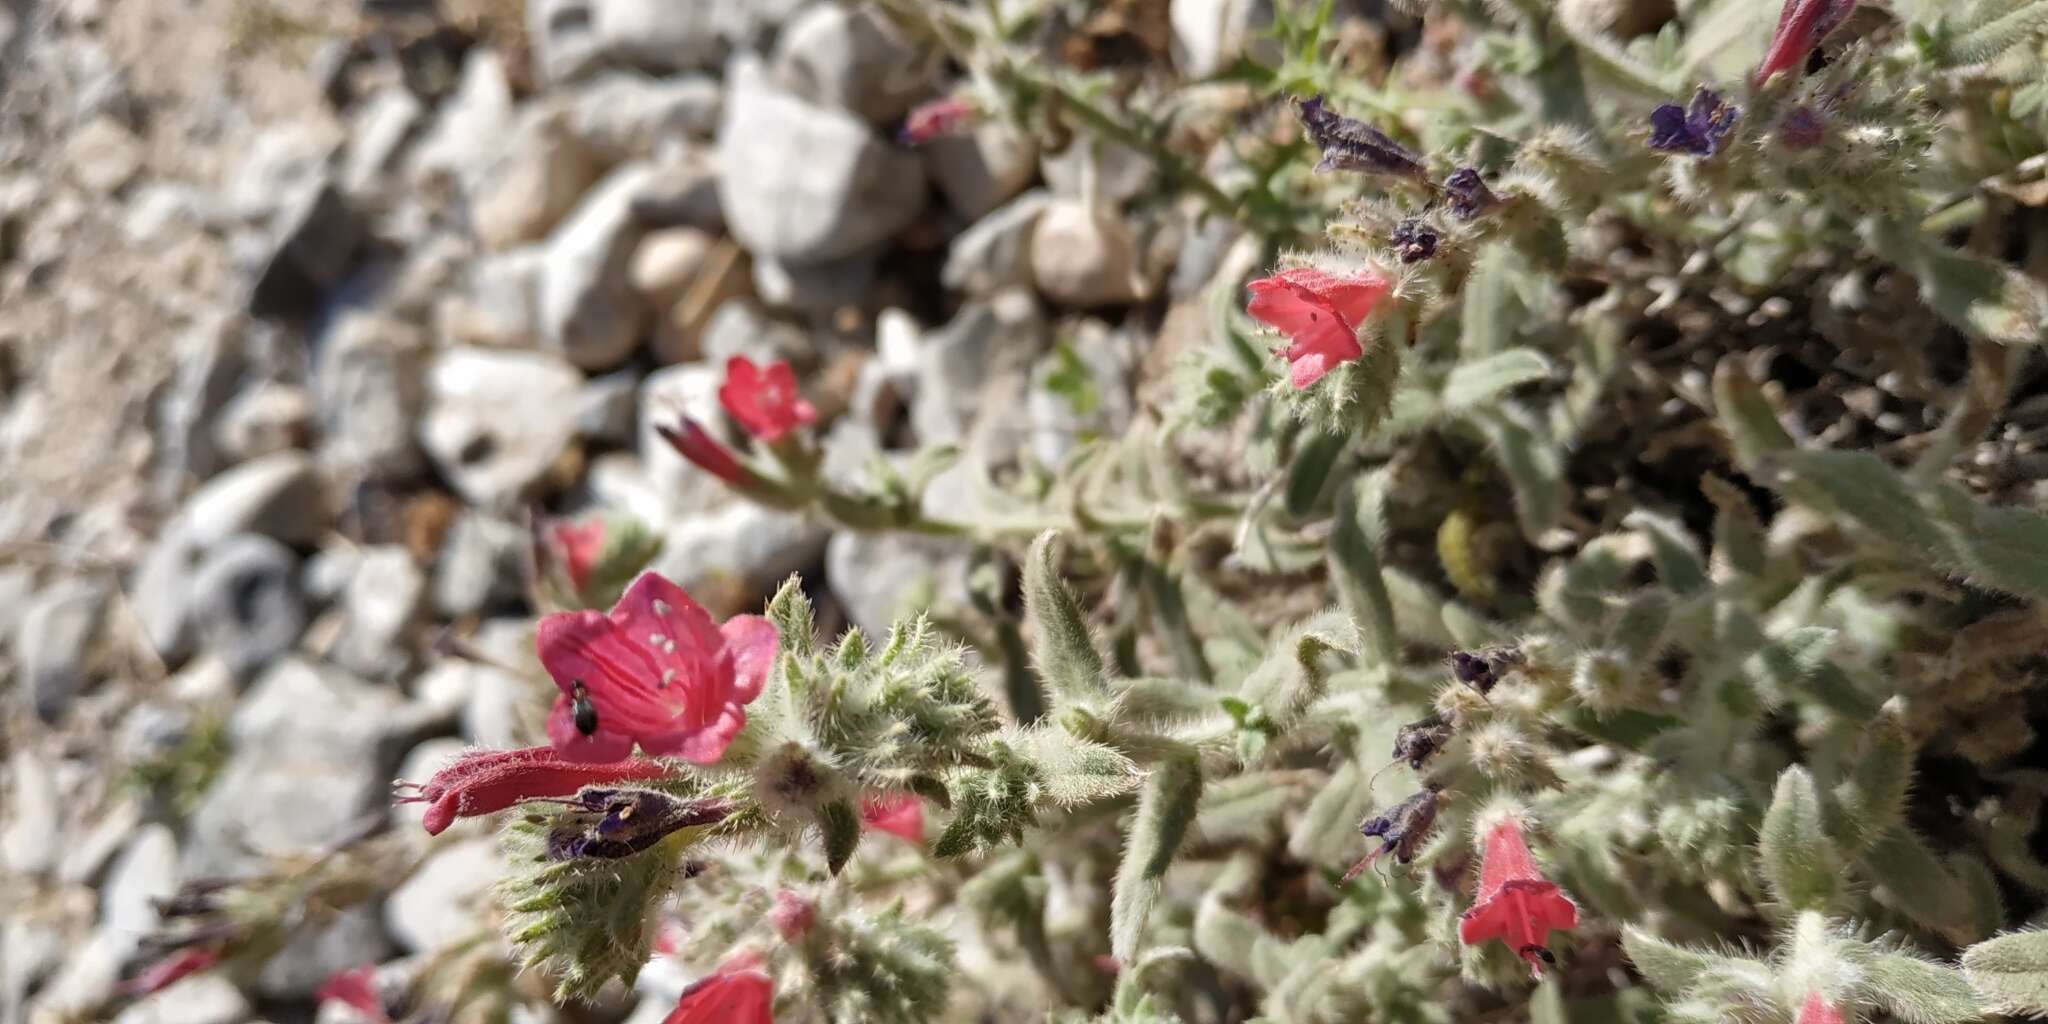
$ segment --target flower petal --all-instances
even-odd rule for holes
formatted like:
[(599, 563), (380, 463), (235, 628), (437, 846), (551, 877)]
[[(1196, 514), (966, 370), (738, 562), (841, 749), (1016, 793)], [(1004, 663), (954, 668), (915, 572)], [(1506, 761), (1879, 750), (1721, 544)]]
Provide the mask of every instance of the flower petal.
[(712, 764), (718, 761), (732, 741), (745, 726), (747, 718), (744, 708), (736, 704), (726, 704), (716, 717), (701, 727), (656, 737), (640, 737), (641, 745), (648, 753), (663, 756), (678, 756), (697, 764)]
[(732, 657), (735, 697), (741, 704), (748, 703), (758, 696), (772, 671), (779, 646), (779, 635), (773, 623), (761, 616), (739, 615), (728, 620), (719, 628)]
[(914, 844), (921, 844), (925, 837), (923, 802), (919, 797), (907, 794), (882, 794), (864, 798), (861, 807), (862, 822), (866, 827), (892, 834)]
[(556, 752), (565, 760), (587, 763), (599, 763), (619, 760), (632, 755), (633, 738), (606, 729), (602, 726), (591, 736), (583, 736), (574, 724), (572, 700), (564, 693), (558, 696), (546, 724), (547, 733)]
[(694, 983), (684, 990), (676, 1008), (664, 1019), (663, 1024), (772, 1024), (773, 981), (764, 973), (754, 970), (720, 972)]
[(595, 610), (552, 614), (543, 618), (537, 628), (536, 645), (540, 660), (564, 696), (574, 698), (578, 684), (597, 711), (600, 728), (624, 736), (674, 731), (678, 708), (656, 688), (665, 667), (656, 663), (647, 644), (633, 642), (623, 626)]

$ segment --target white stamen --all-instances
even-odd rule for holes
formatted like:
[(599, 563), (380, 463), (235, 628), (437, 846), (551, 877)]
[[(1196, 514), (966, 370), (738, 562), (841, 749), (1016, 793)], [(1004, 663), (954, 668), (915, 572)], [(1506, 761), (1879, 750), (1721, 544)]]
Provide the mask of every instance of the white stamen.
[(671, 684), (676, 674), (675, 669), (664, 669), (658, 683), (658, 688), (665, 688)]
[(652, 609), (657, 616), (666, 616), (670, 614), (671, 608), (664, 600), (657, 599), (652, 602)]

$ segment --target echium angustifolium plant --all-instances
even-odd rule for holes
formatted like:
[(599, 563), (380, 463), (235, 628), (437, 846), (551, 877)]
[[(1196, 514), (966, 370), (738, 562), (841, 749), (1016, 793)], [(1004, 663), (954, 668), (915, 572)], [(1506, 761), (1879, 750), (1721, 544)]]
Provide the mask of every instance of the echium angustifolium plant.
[[(787, 367), (732, 362), (721, 404), (758, 444), (739, 453), (687, 420), (664, 431), (681, 453), (749, 499), (863, 529), (966, 539), (990, 553), (970, 600), (878, 635), (819, 636), (795, 582), (756, 616), (719, 623), (644, 565), (647, 546), (615, 525), (541, 529), (550, 596), (573, 607), (541, 620), (536, 648), (558, 692), (542, 747), (473, 753), (400, 795), (427, 805), (427, 827), (501, 813), (507, 870), (498, 909), (514, 958), (566, 1000), (593, 997), (667, 950), (698, 970), (670, 1020), (947, 1020), (1022, 994), (1066, 1021), (1943, 1021), (2048, 1011), (2048, 863), (2041, 858), (2040, 686), (2048, 676), (2048, 527), (2015, 415), (2043, 371), (2048, 0), (1680, 0), (1626, 39), (1598, 20), (1601, 2), (1410, 0), (1378, 39), (1340, 38), (1329, 5), (1279, 2), (1266, 45), (1202, 84), (1166, 81), (1089, 50), (1130, 44), (1088, 5), (886, 1), (889, 17), (963, 70), (958, 93), (911, 115), (910, 143), (988, 120), (1148, 164), (1152, 184), (1117, 214), (1229, 220), (1246, 240), (1211, 287), (1208, 322), (1149, 419), (1050, 466), (1018, 466), (983, 510), (934, 508), (924, 490), (958, 453), (931, 448), (854, 484), (822, 474), (810, 407)], [(246, 940), (229, 919), (186, 947), (233, 958)], [(968, 933), (997, 974), (963, 969)], [(1022, 613), (1007, 598), (1009, 564), (1021, 564)]]

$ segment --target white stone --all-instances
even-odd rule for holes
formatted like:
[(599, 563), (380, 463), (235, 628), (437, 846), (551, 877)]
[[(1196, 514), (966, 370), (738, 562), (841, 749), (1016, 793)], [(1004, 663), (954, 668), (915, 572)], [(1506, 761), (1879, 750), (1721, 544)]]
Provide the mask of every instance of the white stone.
[(1059, 200), (1046, 207), (1033, 228), (1030, 259), (1034, 280), (1040, 292), (1055, 303), (1080, 308), (1131, 303), (1143, 297), (1145, 290), (1136, 244), (1123, 218), (1109, 209), (1092, 209), (1080, 200)]
[(384, 908), (384, 925), (402, 949), (413, 952), (430, 952), (471, 936), (490, 925), (489, 891), (503, 870), (503, 862), (492, 839), (459, 840), (436, 850), (406, 881), (393, 891)]
[(545, 477), (575, 435), (576, 394), (583, 377), (556, 358), (540, 353), (463, 348), (440, 352), (429, 368), (427, 409), (420, 427), (420, 442), (458, 491), (475, 504), (508, 511)]
[(634, 210), (635, 200), (655, 173), (649, 164), (630, 164), (613, 171), (582, 200), (573, 214), (550, 234), (543, 258), (538, 304), (542, 341), (574, 365), (587, 370), (606, 370), (623, 361), (640, 341), (648, 310), (630, 284), (631, 259), (643, 232)]

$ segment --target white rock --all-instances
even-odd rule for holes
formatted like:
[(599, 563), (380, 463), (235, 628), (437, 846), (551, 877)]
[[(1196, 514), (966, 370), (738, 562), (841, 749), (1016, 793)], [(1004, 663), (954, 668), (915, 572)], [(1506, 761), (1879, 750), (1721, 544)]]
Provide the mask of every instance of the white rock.
[(427, 111), (410, 89), (394, 84), (380, 89), (363, 102), (356, 112), (343, 166), (341, 181), (343, 189), (351, 195), (373, 200), (380, 198), (385, 175), (396, 167), (400, 150)]
[(101, 930), (71, 951), (63, 966), (45, 988), (36, 995), (28, 1014), (30, 1021), (89, 1019), (115, 995), (127, 948), (124, 942)]
[(628, 164), (612, 172), (582, 200), (575, 212), (550, 235), (543, 259), (538, 306), (543, 342), (575, 365), (586, 370), (606, 370), (624, 360), (639, 342), (647, 311), (629, 282), (632, 257), (643, 230), (634, 212), (634, 201), (655, 173), (649, 164)]
[(809, 334), (794, 324), (768, 316), (752, 301), (739, 300), (723, 303), (712, 316), (703, 333), (702, 343), (704, 360), (711, 366), (722, 369), (733, 356), (744, 356), (758, 363), (787, 360), (802, 364), (817, 359), (816, 348)]
[(633, 513), (649, 523), (666, 520), (671, 511), (690, 511), (706, 508), (727, 492), (724, 483), (685, 460), (660, 435), (656, 427), (674, 427), (687, 415), (717, 436), (722, 434), (724, 415), (717, 396), (724, 377), (723, 368), (706, 364), (684, 364), (665, 368), (649, 375), (641, 385), (638, 443), (647, 483), (662, 500), (661, 511), (650, 516), (645, 509)]
[(502, 250), (544, 238), (571, 209), (603, 171), (603, 165), (578, 141), (561, 112), (541, 107), (519, 121), (501, 159), (491, 165), (476, 186), (470, 204), (471, 221), (478, 238), (489, 248)]
[(392, 892), (384, 908), (385, 926), (403, 951), (430, 952), (471, 936), (489, 925), (489, 891), (504, 869), (495, 841), (488, 839), (463, 840), (436, 850), (405, 882)]
[(468, 50), (458, 88), (440, 107), (431, 126), (410, 157), (410, 172), (418, 182), (432, 182), (446, 177), (465, 195), (478, 185), (482, 173), (506, 145), (514, 124), (514, 100), (503, 57), (489, 47), (477, 46)]
[(1175, 63), (1187, 77), (1205, 77), (1220, 71), (1250, 48), (1268, 64), (1278, 57), (1277, 46), (1272, 40), (1262, 38), (1261, 33), (1271, 23), (1273, 12), (1271, 0), (1171, 0), (1169, 16), (1173, 34), (1171, 52)]
[(652, 231), (643, 237), (634, 254), (631, 267), (631, 279), (634, 286), (651, 308), (663, 312), (682, 299), (696, 278), (717, 241), (708, 232), (688, 227), (678, 227)]
[(971, 548), (962, 542), (895, 534), (872, 536), (843, 531), (833, 536), (826, 549), (826, 578), (833, 593), (853, 623), (871, 637), (883, 637), (903, 615), (927, 609), (938, 601), (965, 601)]
[(191, 526), (193, 539), (205, 547), (238, 533), (255, 533), (291, 545), (310, 544), (324, 533), (330, 520), (325, 487), (310, 458), (299, 452), (283, 452), (249, 461), (215, 477), (189, 499), (179, 517)]
[(513, 348), (531, 348), (539, 345), (538, 297), (545, 253), (543, 245), (528, 245), (500, 252), (482, 254), (470, 265), (466, 293), (448, 297), (437, 307), (437, 330), (444, 344), (466, 344)]
[(360, 905), (341, 912), (323, 926), (297, 935), (266, 963), (255, 984), (257, 994), (274, 1000), (307, 1000), (336, 972), (386, 960), (390, 947), (374, 905)]
[(114, 1024), (238, 1024), (248, 1018), (251, 1008), (247, 1000), (233, 982), (217, 974), (203, 974), (188, 977), (126, 1008), (114, 1020)]
[(476, 511), (468, 511), (459, 516), (444, 537), (436, 569), (433, 588), (435, 611), (454, 619), (480, 614), (497, 604), (520, 599), (526, 553), (530, 542), (527, 531), (511, 522)]
[(8, 760), (9, 785), (5, 824), (0, 826), (0, 857), (12, 875), (19, 877), (38, 875), (54, 868), (65, 838), (61, 825), (57, 785), (53, 765), (36, 753), (23, 747), (16, 749)]
[(970, 132), (931, 140), (919, 148), (929, 174), (954, 210), (968, 220), (977, 220), (1026, 188), (1038, 174), (1038, 153), (1035, 140), (1003, 122), (978, 123)]
[(130, 953), (142, 939), (158, 927), (160, 919), (152, 901), (171, 897), (179, 887), (178, 852), (175, 835), (164, 825), (149, 825), (136, 832), (111, 868), (100, 896), (100, 920), (102, 929), (116, 938), (128, 940)]
[(239, 462), (304, 446), (311, 433), (314, 415), (313, 399), (304, 388), (278, 382), (267, 382), (237, 396), (221, 410), (213, 432), (213, 443), (228, 460)]
[(170, 501), (182, 496), (191, 480), (203, 480), (219, 472), (226, 462), (212, 431), (248, 369), (247, 318), (222, 312), (210, 315), (178, 335), (172, 344), (177, 360), (177, 370), (154, 408), (158, 495)]
[(331, 656), (338, 665), (367, 677), (396, 677), (407, 667), (415, 644), (410, 635), (423, 609), (428, 581), (405, 546), (385, 545), (366, 549), (343, 597), (344, 628)]
[(1072, 143), (1060, 151), (1040, 154), (1040, 169), (1047, 186), (1059, 196), (1086, 200), (1091, 173), (1096, 200), (1109, 204), (1122, 204), (1141, 194), (1152, 181), (1156, 172), (1149, 157), (1122, 144), (1085, 135), (1077, 135)]
[(542, 78), (554, 83), (578, 77), (607, 64), (629, 64), (656, 72), (715, 67), (726, 51), (718, 32), (724, 0), (535, 0), (527, 4), (529, 37)]
[(1137, 246), (1123, 218), (1111, 210), (1093, 209), (1079, 200), (1059, 200), (1046, 207), (1035, 224), (1031, 246), (1031, 264), (1034, 282), (1041, 293), (1057, 304), (1081, 308), (1130, 303), (1142, 298), (1145, 290)]
[(103, 584), (85, 577), (58, 581), (37, 592), (22, 617), (13, 641), (17, 660), (17, 677), (25, 686), (31, 708), (46, 724), (60, 721), (71, 706), (91, 675), (93, 646), (100, 632), (108, 592)]
[(193, 578), (191, 594), (200, 641), (239, 679), (248, 679), (294, 646), (304, 629), (306, 616), (298, 581), (298, 558), (277, 541), (258, 535), (239, 535), (214, 546)]
[(577, 396), (576, 431), (581, 438), (607, 445), (624, 446), (632, 444), (637, 426), (639, 377), (631, 372), (620, 371), (587, 381)]
[(115, 192), (132, 180), (141, 168), (143, 159), (142, 144), (129, 130), (112, 117), (101, 116), (74, 130), (64, 145), (64, 154), (72, 175), (86, 190), (103, 195)]
[(863, 252), (842, 259), (813, 264), (792, 264), (766, 257), (755, 259), (752, 264), (754, 290), (764, 302), (773, 307), (821, 318), (827, 317), (843, 309), (861, 307), (873, 294), (879, 253)]
[(569, 131), (591, 152), (607, 164), (653, 158), (663, 146), (691, 138), (708, 139), (716, 132), (723, 103), (723, 90), (716, 79), (701, 75), (656, 79), (633, 71), (603, 74), (577, 87), (566, 100)]
[(1044, 315), (1028, 291), (1012, 290), (964, 305), (952, 321), (927, 333), (925, 350), (920, 359), (920, 377), (910, 419), (921, 444), (962, 442), (979, 420), (988, 419), (987, 431), (1012, 430), (1021, 443), (1024, 428), (1020, 417), (982, 417), (984, 409), (1020, 409), (1032, 365), (1047, 343), (1048, 327)]
[(557, 359), (540, 353), (463, 348), (441, 352), (429, 367), (427, 409), (420, 426), (420, 442), (457, 490), (476, 505), (509, 510), (546, 476), (573, 438), (575, 430), (575, 398), (583, 377)]
[(770, 86), (758, 65), (738, 61), (728, 82), (728, 98), (719, 133), (719, 194), (729, 228), (755, 257), (776, 259), (791, 265), (828, 263), (884, 243), (917, 217), (925, 201), (926, 190), (919, 158), (883, 143), (865, 123), (846, 113), (815, 106)]
[(420, 382), (426, 356), (426, 341), (418, 327), (393, 317), (371, 312), (355, 312), (344, 315), (320, 340), (312, 384), (322, 441), (320, 459), (339, 480), (404, 478), (419, 470), (422, 460), (412, 432), (422, 401)]
[(820, 558), (830, 531), (821, 523), (801, 515), (774, 510), (741, 501), (730, 501), (714, 511), (680, 520), (665, 531), (663, 551), (650, 566), (687, 589), (721, 583), (737, 583), (748, 592), (768, 593), (789, 575), (810, 566)]
[(931, 91), (930, 59), (872, 11), (835, 4), (817, 4), (806, 9), (786, 25), (779, 36), (773, 64), (776, 77), (795, 94), (813, 102), (852, 112), (877, 125), (900, 116)]
[(941, 281), (949, 288), (977, 296), (990, 294), (1002, 289), (1029, 286), (1032, 282), (1032, 240), (1039, 218), (1054, 201), (1049, 191), (1034, 190), (985, 215), (953, 239), (942, 272)]

